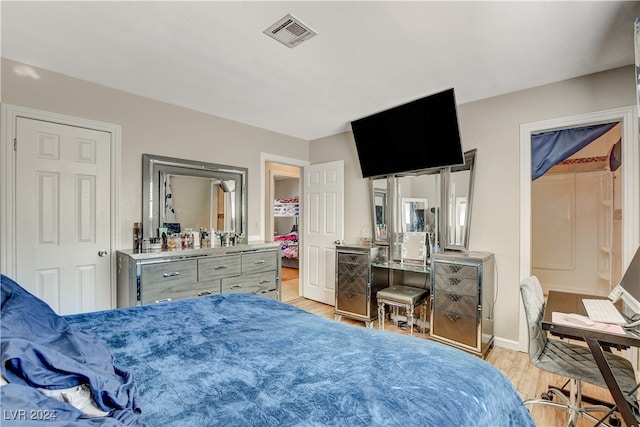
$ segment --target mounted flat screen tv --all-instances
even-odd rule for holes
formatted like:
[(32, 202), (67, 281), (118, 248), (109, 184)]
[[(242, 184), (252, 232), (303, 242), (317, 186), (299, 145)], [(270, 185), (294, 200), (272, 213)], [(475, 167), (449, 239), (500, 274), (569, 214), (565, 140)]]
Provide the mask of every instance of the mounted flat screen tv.
[(464, 164), (464, 156), (459, 131), (454, 89), (449, 89), (351, 122), (363, 178), (388, 175), (425, 169)]

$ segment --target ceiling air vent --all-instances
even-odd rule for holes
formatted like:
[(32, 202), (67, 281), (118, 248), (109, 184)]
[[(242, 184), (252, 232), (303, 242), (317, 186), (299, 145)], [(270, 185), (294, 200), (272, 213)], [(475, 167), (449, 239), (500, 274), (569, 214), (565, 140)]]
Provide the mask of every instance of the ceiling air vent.
[(292, 49), (304, 41), (316, 35), (316, 33), (306, 25), (290, 14), (289, 14), (262, 32), (264, 33)]

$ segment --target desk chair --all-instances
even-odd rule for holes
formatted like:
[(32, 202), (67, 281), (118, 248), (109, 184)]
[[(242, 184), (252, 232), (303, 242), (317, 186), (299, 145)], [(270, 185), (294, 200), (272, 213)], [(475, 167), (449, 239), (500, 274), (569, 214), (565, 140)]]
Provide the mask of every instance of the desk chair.
[[(607, 389), (607, 386), (589, 349), (585, 346), (570, 343), (557, 339), (548, 339), (546, 332), (541, 325), (545, 309), (545, 302), (541, 285), (536, 276), (530, 276), (522, 281), (520, 288), (528, 324), (529, 338), (528, 354), (533, 365), (544, 371), (568, 378), (571, 385), (571, 390), (568, 397), (563, 393), (562, 389), (552, 387), (538, 399), (527, 399), (524, 405), (539, 404), (565, 409), (570, 413), (566, 426), (575, 426), (578, 416), (583, 416), (596, 423), (602, 421), (589, 413), (592, 412), (602, 412), (605, 419), (612, 412), (613, 404), (611, 407), (600, 405), (586, 407), (582, 405), (582, 381)], [(629, 392), (635, 389), (636, 383), (633, 367), (627, 359), (607, 352), (606, 356), (610, 366), (623, 392)], [(559, 398), (560, 402), (551, 401), (555, 397)], [(603, 421), (600, 425), (609, 426)]]

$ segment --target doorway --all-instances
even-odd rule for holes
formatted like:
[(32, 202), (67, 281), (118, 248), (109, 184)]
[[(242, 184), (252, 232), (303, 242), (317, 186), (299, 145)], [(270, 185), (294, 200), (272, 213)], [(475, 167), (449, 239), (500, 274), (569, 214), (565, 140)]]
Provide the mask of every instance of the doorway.
[(266, 182), (265, 194), (266, 196), (265, 217), (266, 231), (265, 240), (281, 243), (281, 283), (282, 289), (281, 300), (286, 303), (301, 296), (299, 275), (301, 252), (299, 248), (300, 236), (299, 229), (300, 225), (301, 199), (301, 167), (269, 161), (265, 162)]
[[(621, 194), (623, 165), (620, 147), (621, 143), (621, 123), (602, 125), (603, 134), (572, 155), (555, 163), (543, 174), (534, 178), (531, 184), (531, 215), (532, 219), (531, 274), (537, 276), (545, 291), (556, 290), (606, 296), (620, 279), (622, 271), (622, 199)], [(575, 144), (582, 138), (576, 134), (585, 129), (571, 128), (534, 135), (536, 141), (551, 136), (561, 139), (567, 134), (566, 145)]]
[[(532, 269), (531, 260), (532, 237), (531, 194), (532, 163), (531, 152), (531, 135), (535, 133), (549, 130), (585, 126), (592, 124), (616, 122), (621, 122), (621, 145), (625, 161), (622, 173), (621, 204), (625, 214), (621, 221), (622, 231), (622, 267), (629, 263), (640, 241), (640, 154), (638, 144), (638, 122), (636, 106), (630, 106), (621, 108), (586, 114), (538, 122), (527, 123), (520, 126), (520, 275), (520, 281), (531, 274)], [(518, 350), (526, 352), (528, 335), (525, 317), (521, 305), (519, 325), (519, 341)]]
[[(7, 104), (2, 104), (2, 128), (6, 130), (0, 139), (3, 185), (0, 192), (2, 238), (0, 242), (0, 271), (19, 282), (62, 314), (109, 309), (116, 306), (115, 280), (115, 251), (120, 245), (119, 234), (111, 231), (119, 228), (119, 186), (120, 126)], [(70, 227), (59, 218), (74, 221)], [(70, 205), (72, 209), (64, 210), (60, 204)]]

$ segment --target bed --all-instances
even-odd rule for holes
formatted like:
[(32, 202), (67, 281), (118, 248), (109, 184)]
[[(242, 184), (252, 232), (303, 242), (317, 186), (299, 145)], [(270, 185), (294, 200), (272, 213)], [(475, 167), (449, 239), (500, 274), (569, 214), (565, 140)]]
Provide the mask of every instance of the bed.
[(281, 248), (282, 266), (292, 268), (299, 268), (298, 263), (298, 231), (294, 231), (281, 235), (274, 235), (274, 242), (281, 242)]
[[(21, 425), (17, 414), (25, 414), (34, 425), (237, 426), (373, 426), (412, 425), (535, 426), (525, 406), (507, 378), (487, 362), (456, 349), (427, 340), (335, 322), (273, 300), (250, 294), (223, 294), (187, 300), (61, 317), (10, 279), (2, 275), (2, 373), (9, 383), (0, 387), (5, 425)], [(72, 378), (90, 388), (107, 415), (89, 419), (67, 402), (46, 396), (36, 389), (74, 386)], [(56, 414), (56, 420), (36, 418), (39, 414)]]

